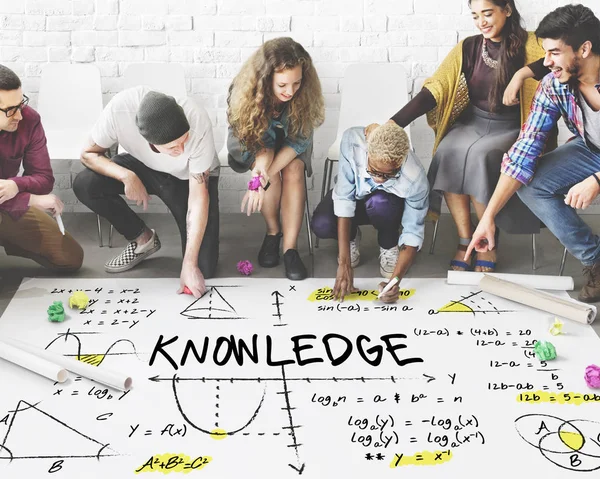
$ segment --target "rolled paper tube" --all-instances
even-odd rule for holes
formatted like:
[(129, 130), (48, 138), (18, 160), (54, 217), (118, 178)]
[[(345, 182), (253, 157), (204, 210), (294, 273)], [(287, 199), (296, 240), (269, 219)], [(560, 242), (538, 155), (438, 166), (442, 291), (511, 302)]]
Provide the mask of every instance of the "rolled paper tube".
[(68, 379), (69, 375), (68, 371), (57, 364), (51, 362), (46, 359), (37, 356), (10, 344), (0, 341), (0, 358), (4, 359), (56, 382), (63, 383)]
[(560, 298), (551, 294), (497, 278), (484, 273), (484, 278), (480, 281), (479, 286), (483, 291), (538, 309), (584, 324), (591, 324), (595, 319), (597, 311), (595, 306), (572, 300)]
[(76, 374), (113, 388), (124, 391), (130, 389), (132, 385), (132, 378), (118, 372), (110, 371), (103, 367), (97, 367), (77, 360), (77, 359), (56, 354), (13, 339), (4, 339), (5, 342), (9, 344), (46, 360), (62, 366), (63, 368)]
[[(574, 290), (574, 281), (572, 277), (566, 276), (532, 275), (498, 273), (484, 273), (487, 275), (498, 278), (531, 288), (536, 289), (566, 291)], [(447, 284), (477, 286), (485, 274), (481, 272), (455, 271), (449, 270), (447, 276)]]

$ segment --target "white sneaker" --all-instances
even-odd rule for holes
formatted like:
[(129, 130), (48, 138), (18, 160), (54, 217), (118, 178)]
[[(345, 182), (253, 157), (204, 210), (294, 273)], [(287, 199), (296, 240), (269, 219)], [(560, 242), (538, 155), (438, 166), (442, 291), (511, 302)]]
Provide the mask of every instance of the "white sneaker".
[(397, 246), (395, 246), (390, 249), (385, 249), (380, 246), (380, 272), (381, 276), (390, 279), (395, 269), (398, 257), (399, 251)]

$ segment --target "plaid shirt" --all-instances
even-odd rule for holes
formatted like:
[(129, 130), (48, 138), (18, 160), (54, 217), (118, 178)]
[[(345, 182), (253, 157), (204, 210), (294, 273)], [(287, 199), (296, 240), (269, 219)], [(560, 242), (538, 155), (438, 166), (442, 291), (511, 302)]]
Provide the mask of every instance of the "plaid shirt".
[[(583, 115), (578, 100), (578, 93), (573, 87), (567, 84), (560, 83), (552, 74), (548, 74), (542, 79), (535, 94), (527, 120), (523, 125), (519, 136), (517, 140), (503, 159), (501, 169), (503, 173), (526, 185), (530, 183), (533, 177), (538, 159), (543, 154), (546, 142), (550, 133), (562, 115), (569, 130), (575, 135), (585, 139)], [(585, 142), (591, 150), (595, 149)]]

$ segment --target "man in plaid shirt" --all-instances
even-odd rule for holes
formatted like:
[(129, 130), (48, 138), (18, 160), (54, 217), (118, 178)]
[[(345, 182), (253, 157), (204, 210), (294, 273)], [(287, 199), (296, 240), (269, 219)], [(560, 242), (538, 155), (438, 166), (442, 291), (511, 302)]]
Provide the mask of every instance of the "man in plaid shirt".
[[(600, 192), (600, 21), (589, 8), (582, 5), (569, 5), (555, 9), (541, 21), (535, 33), (546, 52), (544, 64), (552, 71), (540, 82), (527, 119), (516, 142), (504, 157), (501, 169), (502, 173), (494, 193), (476, 230), (465, 256), (465, 261), (473, 249), (483, 252), (494, 248), (495, 216), (517, 190), (521, 199), (584, 266), (585, 285), (579, 295), (579, 300), (587, 302), (600, 301), (600, 239), (578, 215), (575, 208), (585, 209)], [(569, 129), (576, 136), (550, 153), (543, 154), (547, 138), (561, 116)]]

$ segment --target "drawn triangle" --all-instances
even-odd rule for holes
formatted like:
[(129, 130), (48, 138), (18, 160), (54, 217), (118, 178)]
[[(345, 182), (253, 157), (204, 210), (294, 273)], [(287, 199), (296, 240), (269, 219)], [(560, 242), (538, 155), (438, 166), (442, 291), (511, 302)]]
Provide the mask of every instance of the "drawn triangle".
[(233, 306), (226, 300), (217, 287), (210, 287), (207, 293), (193, 303), (180, 314), (190, 319), (241, 319)]
[(438, 310), (440, 312), (455, 312), (474, 313), (473, 309), (466, 305), (460, 302), (452, 302), (447, 304)]
[(0, 440), (0, 459), (50, 459), (73, 458), (97, 458), (116, 454), (105, 445), (82, 433), (62, 421), (24, 401), (20, 401), (13, 415), (5, 437)]

